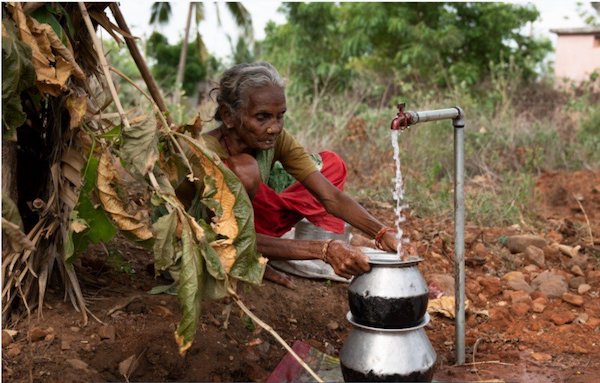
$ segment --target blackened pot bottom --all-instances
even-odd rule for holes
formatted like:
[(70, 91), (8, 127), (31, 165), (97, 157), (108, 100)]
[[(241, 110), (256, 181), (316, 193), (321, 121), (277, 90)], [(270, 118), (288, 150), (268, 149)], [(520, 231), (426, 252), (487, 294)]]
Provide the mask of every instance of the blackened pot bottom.
[(385, 298), (374, 296), (365, 297), (348, 290), (349, 305), (353, 318), (358, 323), (367, 326), (391, 329), (398, 328), (407, 328), (417, 326), (422, 320), (427, 308), (428, 298), (428, 293), (408, 298)]
[(341, 362), (341, 368), (343, 376), (345, 382), (431, 382), (433, 377), (434, 369), (433, 365), (430, 369), (423, 371), (416, 371), (406, 375), (395, 374), (383, 375), (378, 375), (370, 371), (366, 374), (359, 372), (347, 367)]

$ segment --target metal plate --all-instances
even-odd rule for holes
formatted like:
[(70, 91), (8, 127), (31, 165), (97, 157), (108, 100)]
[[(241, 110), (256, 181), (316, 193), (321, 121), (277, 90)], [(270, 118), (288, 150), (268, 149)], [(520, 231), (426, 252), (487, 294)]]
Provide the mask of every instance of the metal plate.
[(377, 265), (397, 265), (410, 266), (418, 263), (424, 260), (423, 258), (414, 256), (409, 257), (406, 259), (401, 259), (397, 253), (392, 253), (383, 251), (378, 249), (374, 249), (365, 247), (361, 247), (362, 252), (369, 258), (369, 263)]
[(379, 332), (391, 332), (389, 333), (398, 332), (403, 332), (416, 330), (425, 327), (429, 323), (430, 319), (430, 315), (427, 313), (423, 316), (423, 320), (417, 325), (412, 327), (395, 329), (389, 328), (380, 328), (363, 325), (355, 322), (352, 314), (349, 310), (345, 318), (354, 326), (363, 329)]

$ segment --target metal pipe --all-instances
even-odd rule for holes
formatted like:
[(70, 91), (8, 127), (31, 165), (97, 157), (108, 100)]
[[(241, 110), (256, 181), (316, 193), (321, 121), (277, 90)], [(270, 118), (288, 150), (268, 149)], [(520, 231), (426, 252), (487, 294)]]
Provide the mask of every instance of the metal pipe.
[(425, 111), (404, 111), (405, 103), (398, 104), (398, 114), (392, 121), (391, 130), (403, 130), (420, 122), (436, 121), (446, 119), (452, 119), (454, 130), (454, 151), (455, 171), (454, 190), (455, 232), (454, 236), (455, 246), (455, 263), (454, 267), (455, 281), (455, 340), (456, 362), (458, 366), (465, 363), (465, 275), (464, 252), (464, 225), (465, 221), (464, 192), (464, 130), (465, 122), (463, 110), (459, 107)]
[(454, 136), (455, 181), (454, 199), (455, 221), (455, 319), (455, 339), (456, 361), (457, 365), (462, 365), (465, 361), (465, 274), (464, 251), (464, 225), (465, 221), (464, 190), (464, 114), (458, 106), (455, 110), (459, 112), (457, 117), (453, 118)]

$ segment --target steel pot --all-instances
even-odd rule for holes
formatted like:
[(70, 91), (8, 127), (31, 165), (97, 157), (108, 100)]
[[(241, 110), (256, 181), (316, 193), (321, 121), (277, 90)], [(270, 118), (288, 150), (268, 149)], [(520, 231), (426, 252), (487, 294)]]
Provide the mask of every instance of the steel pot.
[(371, 270), (354, 278), (348, 287), (348, 295), (350, 310), (355, 321), (363, 325), (381, 328), (397, 328), (412, 327), (421, 322), (426, 311), (428, 300), (428, 289), (427, 284), (417, 266), (423, 258), (414, 257), (406, 261), (400, 260), (396, 253), (387, 253), (372, 249), (362, 251), (368, 256)]
[(396, 329), (382, 329), (361, 325), (354, 320), (352, 314), (348, 313), (347, 318), (353, 327), (340, 352), (340, 359), (342, 372), (345, 382), (430, 382), (433, 376), (436, 354), (425, 332), (424, 328), (429, 321), (429, 314), (425, 315), (422, 321), (416, 326), (410, 328)]

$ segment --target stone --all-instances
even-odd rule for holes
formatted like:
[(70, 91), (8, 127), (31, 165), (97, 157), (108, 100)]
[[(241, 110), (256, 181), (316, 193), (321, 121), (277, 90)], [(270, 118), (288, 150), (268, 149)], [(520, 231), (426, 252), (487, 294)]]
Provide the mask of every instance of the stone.
[(34, 327), (29, 330), (28, 335), (31, 342), (35, 342), (39, 341), (43, 339), (50, 333), (48, 329), (44, 329), (40, 327)]
[(61, 340), (60, 349), (63, 351), (71, 349), (71, 343), (67, 340), (63, 340), (65, 339)]
[(525, 280), (525, 276), (522, 272), (516, 271), (512, 271), (507, 273), (502, 276), (502, 280), (507, 281), (507, 282), (513, 280)]
[(585, 284), (586, 280), (583, 276), (577, 276), (579, 277), (574, 277), (569, 280), (569, 287), (573, 289), (578, 289), (580, 285)]
[(490, 276), (482, 276), (477, 278), (477, 282), (481, 285), (483, 293), (489, 297), (495, 296), (501, 293), (502, 289), (500, 280), (498, 277)]
[(72, 367), (79, 370), (87, 370), (88, 368), (88, 364), (84, 362), (79, 359), (67, 359), (66, 362)]
[(557, 311), (559, 312), (554, 312), (550, 317), (550, 321), (559, 326), (564, 324), (571, 323), (574, 319), (575, 321), (576, 316), (575, 314), (569, 311)]
[(539, 271), (540, 269), (537, 265), (533, 264), (531, 264), (524, 267), (524, 270), (530, 273), (533, 273)]
[(587, 269), (589, 258), (587, 254), (575, 254), (571, 259), (566, 262), (566, 267), (571, 268), (575, 266), (579, 266), (583, 270)]
[(9, 345), (5, 353), (9, 357), (15, 357), (21, 354), (22, 347), (21, 345), (17, 343), (12, 343), (14, 344)]
[(519, 291), (524, 291), (528, 293), (532, 293), (533, 289), (525, 280), (514, 279), (516, 280), (510, 280), (507, 284), (512, 290)]
[(593, 286), (600, 285), (600, 270), (592, 270), (587, 272), (587, 282), (588, 283)]
[(548, 261), (555, 262), (559, 262), (561, 258), (561, 254), (557, 247), (555, 246), (546, 246), (542, 248), (545, 258)]
[(339, 328), (339, 324), (338, 322), (331, 320), (333, 321), (329, 321), (327, 325), (327, 328), (331, 330), (337, 330)]
[(525, 256), (527, 260), (528, 260), (534, 264), (542, 268), (545, 267), (545, 259), (543, 250), (541, 248), (534, 246), (528, 246), (525, 250)]
[(2, 330), (2, 348), (5, 348), (15, 341), (12, 335), (6, 330)]
[(99, 334), (100, 339), (107, 339), (113, 341), (115, 340), (116, 336), (116, 330), (114, 326), (110, 325), (105, 325), (107, 326), (101, 326), (98, 331), (98, 336)]
[(591, 286), (588, 284), (582, 284), (577, 287), (578, 294), (582, 295), (587, 293), (587, 292), (591, 290)]
[(485, 257), (488, 253), (488, 251), (485, 245), (481, 243), (477, 243), (474, 247), (473, 250), (476, 255), (480, 257)]
[(533, 359), (539, 362), (548, 361), (552, 360), (552, 356), (548, 354), (539, 352), (535, 352), (531, 354), (532, 359)]
[(528, 313), (531, 307), (529, 303), (525, 302), (519, 302), (517, 303), (512, 305), (511, 308), (512, 312), (518, 317), (522, 317)]
[(532, 282), (532, 287), (538, 290), (542, 293), (547, 297), (552, 298), (557, 298), (561, 297), (566, 291), (567, 293), (568, 285), (563, 276), (553, 273), (549, 271), (545, 271), (537, 276)]
[(568, 292), (565, 292), (562, 296), (563, 301), (579, 307), (583, 305), (584, 301), (583, 297), (579, 295)]
[(589, 315), (586, 313), (582, 313), (576, 318), (575, 322), (578, 323), (585, 324), (589, 319)]
[(506, 246), (510, 251), (512, 253), (519, 253), (524, 252), (528, 246), (534, 246), (543, 249), (547, 244), (546, 240), (542, 237), (539, 236), (526, 234), (527, 235), (519, 235), (509, 236), (507, 239)]
[(523, 302), (527, 303), (531, 302), (531, 299), (528, 293), (524, 291), (512, 291), (508, 293), (511, 301), (511, 304), (521, 303)]
[(541, 313), (545, 310), (546, 306), (546, 304), (540, 302), (534, 301), (532, 303), (532, 311), (536, 313)]
[(585, 324), (589, 327), (593, 329), (596, 329), (600, 324), (600, 318), (590, 317)]
[(572, 274), (573, 274), (576, 276), (584, 276), (584, 272), (583, 271), (579, 265), (574, 265), (570, 270)]

